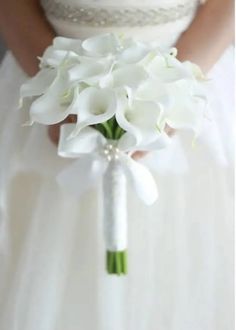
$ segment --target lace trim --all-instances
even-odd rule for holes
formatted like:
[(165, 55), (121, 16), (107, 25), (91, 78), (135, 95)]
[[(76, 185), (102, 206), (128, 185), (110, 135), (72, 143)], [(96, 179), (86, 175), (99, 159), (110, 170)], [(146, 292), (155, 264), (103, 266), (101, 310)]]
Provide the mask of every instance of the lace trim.
[(192, 1), (189, 1), (184, 4), (179, 4), (170, 8), (154, 7), (147, 8), (127, 7), (123, 8), (115, 7), (100, 8), (89, 6), (78, 6), (74, 7), (60, 3), (55, 0), (42, 0), (42, 4), (48, 16), (51, 16), (57, 19), (86, 26), (102, 27), (117, 26), (115, 27), (134, 26), (150, 26), (163, 24), (180, 19), (193, 14), (196, 7), (196, 2)]

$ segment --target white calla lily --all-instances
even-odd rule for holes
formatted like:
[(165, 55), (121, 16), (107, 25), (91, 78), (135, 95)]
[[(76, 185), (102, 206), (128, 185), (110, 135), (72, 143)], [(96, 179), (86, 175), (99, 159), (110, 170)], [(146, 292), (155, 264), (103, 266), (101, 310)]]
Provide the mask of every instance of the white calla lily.
[(131, 44), (129, 47), (128, 47), (121, 51), (120, 55), (118, 55), (118, 61), (121, 63), (129, 64), (133, 64), (138, 62), (142, 60), (147, 55), (149, 51), (148, 47), (144, 44), (140, 42), (138, 43), (139, 42)]
[(150, 76), (151, 77), (155, 79), (158, 79), (164, 83), (172, 82), (175, 81), (183, 79), (189, 78), (190, 76), (189, 70), (182, 65), (182, 63), (177, 60), (174, 56), (167, 54), (165, 56), (161, 55), (157, 55), (146, 65), (146, 69)]
[(53, 43), (53, 48), (59, 50), (64, 50), (71, 51), (79, 55), (83, 55), (82, 41), (79, 39), (71, 38), (67, 38), (59, 36), (58, 36), (54, 38)]
[(121, 48), (122, 47), (121, 42), (118, 37), (113, 34), (109, 33), (105, 34), (93, 37), (87, 39), (82, 42), (82, 47), (87, 55), (94, 56), (106, 56), (110, 54), (116, 54)]
[(33, 120), (30, 115), (30, 109), (32, 104), (37, 98), (45, 93), (56, 78), (57, 73), (56, 70), (54, 70), (50, 68), (51, 69), (44, 69), (39, 71), (36, 75), (25, 82), (21, 87), (20, 92), (20, 96), (19, 107), (20, 109), (24, 114), (25, 121), (23, 125), (26, 126), (31, 125), (33, 124)]
[(67, 80), (62, 72), (58, 72), (58, 74), (56, 78), (44, 95), (36, 99), (32, 104), (30, 110), (30, 116), (33, 122), (36, 122), (47, 125), (54, 124), (62, 121), (71, 113), (71, 109), (75, 101), (76, 92), (74, 96), (73, 88), (69, 88)]
[(138, 65), (133, 64), (131, 65), (126, 65), (114, 70), (112, 73), (113, 82), (113, 86), (116, 87), (125, 87), (136, 88), (144, 81), (148, 78), (148, 74), (147, 73), (143, 67)]
[(68, 71), (68, 76), (70, 81), (75, 81), (79, 82), (82, 81), (87, 84), (91, 86), (97, 85), (99, 84), (101, 79), (105, 76), (111, 71), (112, 63), (109, 59), (105, 61), (100, 61), (94, 62), (86, 61), (74, 66), (70, 69)]
[(116, 98), (115, 94), (113, 90), (104, 88), (105, 89), (100, 89), (93, 87), (88, 87), (82, 91), (76, 101), (73, 105), (71, 110), (74, 114), (77, 110), (78, 117), (77, 124), (75, 130), (72, 132), (71, 137), (78, 135), (81, 130), (85, 127), (96, 124), (105, 122), (115, 115), (117, 105)]
[(202, 125), (202, 121), (204, 117), (204, 113), (206, 109), (206, 100), (204, 95), (199, 93), (198, 85), (194, 81), (188, 80), (182, 80), (168, 86), (170, 96), (172, 100), (170, 108), (165, 111), (162, 121), (166, 123), (171, 127), (177, 129), (190, 129), (197, 133), (198, 133)]
[(204, 74), (199, 66), (189, 61), (186, 61), (181, 64), (188, 70), (190, 70), (189, 71), (193, 78), (197, 79), (199, 81), (208, 81), (207, 77)]
[(124, 129), (127, 132), (120, 138), (119, 145), (123, 150), (130, 150), (136, 148), (140, 145), (148, 145), (156, 140), (161, 133), (158, 129), (158, 123), (162, 114), (162, 109), (157, 103), (148, 101), (141, 101), (133, 100), (131, 107), (125, 99), (120, 98), (119, 102), (119, 106), (116, 115), (116, 119), (120, 127)]
[(160, 80), (156, 79), (148, 79), (142, 83), (137, 90), (135, 94), (135, 98), (138, 100), (149, 101), (151, 100), (157, 103), (161, 106), (165, 108), (169, 108), (171, 104), (171, 99), (169, 95), (169, 93), (166, 87), (166, 84), (161, 83)]
[(52, 45), (45, 50), (45, 51), (40, 59), (40, 68), (51, 67), (56, 68), (63, 65), (66, 66), (70, 67), (71, 65), (79, 63), (79, 57), (75, 52), (61, 49), (54, 49)]
[(20, 97), (22, 98), (34, 96), (38, 96), (43, 94), (53, 82), (55, 79), (57, 74), (56, 70), (50, 68), (40, 70), (36, 75), (28, 80), (21, 86), (20, 91)]

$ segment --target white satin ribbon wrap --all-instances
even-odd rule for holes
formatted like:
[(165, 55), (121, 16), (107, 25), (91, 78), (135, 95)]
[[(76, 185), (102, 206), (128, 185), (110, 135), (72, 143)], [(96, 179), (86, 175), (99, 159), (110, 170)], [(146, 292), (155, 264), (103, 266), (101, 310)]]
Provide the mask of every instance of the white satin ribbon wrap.
[(65, 124), (61, 126), (60, 139), (58, 149), (59, 156), (67, 158), (77, 158), (74, 162), (66, 168), (58, 175), (57, 179), (59, 183), (73, 193), (79, 196), (91, 187), (98, 183), (99, 179), (103, 177), (104, 207), (104, 228), (106, 248), (110, 251), (121, 251), (127, 249), (127, 236), (126, 179), (129, 181), (139, 197), (145, 204), (150, 205), (154, 203), (158, 197), (157, 187), (154, 178), (148, 169), (141, 164), (135, 161), (128, 155), (119, 149), (119, 141), (109, 141), (98, 131), (90, 127), (84, 128), (79, 135), (71, 139), (67, 139), (75, 128), (75, 124)]

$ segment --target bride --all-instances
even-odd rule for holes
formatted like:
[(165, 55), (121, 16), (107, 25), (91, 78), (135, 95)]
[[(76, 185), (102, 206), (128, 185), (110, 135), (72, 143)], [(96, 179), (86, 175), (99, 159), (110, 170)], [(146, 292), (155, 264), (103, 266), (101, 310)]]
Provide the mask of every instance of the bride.
[[(118, 3), (112, 0), (44, 0), (40, 3), (36, 0), (0, 0), (0, 32), (9, 50), (0, 68), (0, 251), (1, 259), (0, 282), (0, 330), (233, 330), (233, 240), (232, 163), (233, 55), (231, 43), (233, 39), (233, 0), (209, 0), (203, 3), (196, 0), (122, 0)], [(38, 58), (56, 35), (84, 38), (108, 31), (134, 36), (142, 40), (156, 40), (165, 46), (177, 46), (179, 60), (190, 60), (201, 66), (210, 79), (209, 96), (211, 115), (205, 122), (201, 136), (197, 140), (195, 148), (191, 148), (191, 138), (188, 132), (175, 132), (168, 127), (168, 134), (172, 135), (172, 143), (167, 149), (145, 155), (138, 153), (133, 157), (151, 167), (157, 181), (160, 194), (159, 200), (151, 208), (140, 205), (135, 195), (130, 192), (128, 204), (129, 220), (129, 274), (125, 277), (110, 276), (105, 273), (101, 221), (101, 200), (100, 187), (90, 190), (79, 201), (57, 185), (56, 176), (71, 161), (57, 157), (56, 148), (60, 125), (23, 127), (24, 117), (18, 109), (19, 89), (22, 83), (38, 71)], [(66, 121), (74, 121), (73, 116)]]

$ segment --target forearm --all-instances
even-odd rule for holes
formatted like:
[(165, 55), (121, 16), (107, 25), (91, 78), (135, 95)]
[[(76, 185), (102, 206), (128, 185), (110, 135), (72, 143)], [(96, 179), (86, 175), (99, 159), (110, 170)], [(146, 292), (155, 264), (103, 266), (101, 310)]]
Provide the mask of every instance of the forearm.
[(23, 69), (28, 75), (33, 76), (38, 70), (38, 63), (37, 56), (40, 56), (48, 45), (50, 45), (55, 34), (52, 28), (46, 19), (38, 1), (36, 0), (0, 0), (0, 33), (7, 46), (12, 52)]
[(208, 0), (205, 5), (200, 7), (196, 16), (189, 28), (184, 32), (175, 45), (178, 49), (178, 57), (181, 61), (185, 60), (189, 60), (198, 64), (206, 73), (213, 66), (227, 47), (233, 42), (234, 34), (234, 4), (233, 0)]

